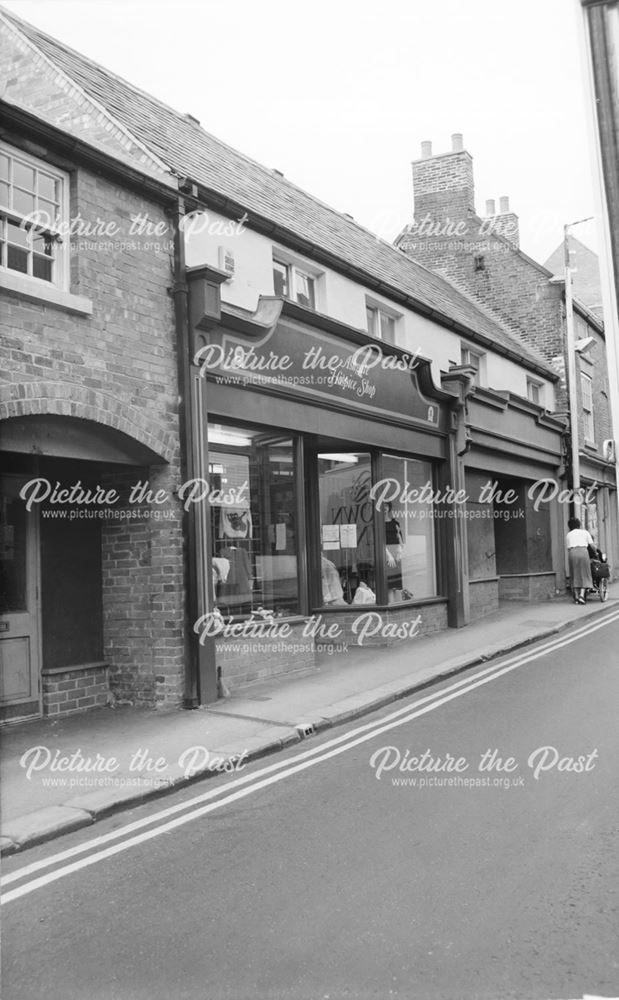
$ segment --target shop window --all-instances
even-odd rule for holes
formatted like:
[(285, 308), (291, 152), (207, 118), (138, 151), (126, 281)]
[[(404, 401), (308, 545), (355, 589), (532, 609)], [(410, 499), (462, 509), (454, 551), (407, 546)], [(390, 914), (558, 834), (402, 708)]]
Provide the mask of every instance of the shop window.
[[(385, 455), (380, 458), (381, 479), (373, 484), (370, 453), (360, 452), (331, 452), (318, 455), (322, 602), (324, 606), (375, 604), (385, 601), (395, 604), (436, 595), (436, 560), (432, 492), (432, 465), (428, 462)], [(375, 533), (376, 518), (384, 519), (384, 528)]]
[(299, 612), (297, 504), (297, 484), (294, 441), (291, 437), (260, 429), (211, 423), (208, 429), (209, 451), (209, 483), (213, 500), (210, 505), (213, 552), (213, 595), (215, 604), (223, 615), (265, 617), (291, 615)]
[(386, 455), (382, 457), (381, 478), (375, 489), (375, 501), (385, 523), (385, 557), (388, 597), (389, 604), (436, 595), (436, 566), (435, 535), (432, 499), (432, 464), (426, 461)]
[(319, 490), (322, 605), (377, 604), (377, 589), (374, 528), (374, 507), (370, 495), (372, 480), (370, 454), (362, 452), (341, 453), (332, 452), (318, 455), (318, 480)]
[(370, 335), (393, 345), (395, 344), (396, 316), (374, 305), (366, 304), (367, 328)]
[(273, 278), (275, 295), (290, 299), (308, 308), (315, 309), (315, 277), (292, 264), (273, 258)]
[(3, 269), (63, 287), (65, 283), (67, 243), (59, 239), (58, 224), (67, 222), (68, 175), (52, 169), (42, 162), (1, 143), (0, 148), (0, 265)]
[(593, 410), (592, 377), (584, 373), (581, 373), (581, 391), (583, 415), (583, 425), (585, 441), (593, 443), (595, 439), (594, 417)]

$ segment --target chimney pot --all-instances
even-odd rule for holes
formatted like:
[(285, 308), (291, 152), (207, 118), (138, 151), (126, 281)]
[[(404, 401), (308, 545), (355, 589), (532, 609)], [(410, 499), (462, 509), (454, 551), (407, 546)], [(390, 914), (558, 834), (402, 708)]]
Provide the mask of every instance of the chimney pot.
[(453, 133), (451, 139), (452, 137), (452, 152), (458, 152), (463, 151), (463, 133)]
[(432, 141), (423, 141), (421, 144), (421, 153), (422, 159), (427, 159), (432, 157)]
[(486, 200), (486, 216), (488, 217), (496, 215), (495, 203), (495, 199)]
[(509, 197), (504, 196), (499, 199), (500, 205), (500, 214), (506, 214), (510, 212), (509, 205)]

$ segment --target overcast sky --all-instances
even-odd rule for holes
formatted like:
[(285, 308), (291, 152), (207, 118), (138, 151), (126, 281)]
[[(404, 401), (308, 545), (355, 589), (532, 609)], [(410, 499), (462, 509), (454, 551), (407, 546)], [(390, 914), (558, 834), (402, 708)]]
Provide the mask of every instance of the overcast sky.
[[(173, 106), (198, 118), (204, 128), (267, 166), (280, 169), (291, 180), (389, 240), (412, 218), (411, 160), (420, 156), (420, 142), (431, 139), (434, 152), (449, 151), (451, 133), (463, 132), (465, 147), (474, 158), (477, 209), (483, 214), (486, 199), (509, 195), (511, 208), (520, 216), (522, 249), (542, 263), (562, 239), (562, 224), (594, 214), (591, 164), (577, 28), (576, 3), (571, 0), (374, 0), (314, 0), (306, 5), (290, 0), (180, 0), (171, 3), (105, 0), (4, 0), (4, 6)], [(594, 223), (575, 231), (584, 242), (597, 247)]]

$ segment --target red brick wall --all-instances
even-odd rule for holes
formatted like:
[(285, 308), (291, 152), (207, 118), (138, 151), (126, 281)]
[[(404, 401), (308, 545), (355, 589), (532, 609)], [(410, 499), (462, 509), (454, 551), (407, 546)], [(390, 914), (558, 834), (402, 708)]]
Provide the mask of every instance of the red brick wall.
[(66, 714), (91, 708), (103, 707), (107, 704), (109, 696), (107, 670), (104, 665), (94, 668), (71, 669), (44, 675), (42, 687), (43, 701), (43, 715), (48, 716)]
[[(111, 241), (104, 238), (72, 239), (71, 292), (93, 300), (92, 317), (77, 315), (55, 306), (21, 299), (17, 294), (4, 294), (0, 333), (0, 366), (5, 380), (0, 386), (0, 418), (50, 413), (84, 418), (122, 431), (160, 456), (162, 465), (147, 470), (126, 468), (126, 482), (148, 478), (155, 489), (167, 489), (170, 499), (165, 508), (173, 513), (172, 519), (139, 519), (128, 521), (106, 521), (103, 526), (103, 587), (104, 649), (112, 688), (123, 697), (149, 704), (178, 704), (182, 698), (184, 669), (182, 540), (180, 506), (171, 492), (181, 482), (178, 413), (178, 394), (173, 303), (168, 291), (172, 283), (171, 230), (165, 211), (152, 200), (81, 168), (71, 172), (71, 214), (93, 223), (98, 219), (118, 224), (119, 234)], [(168, 227), (166, 236), (156, 238), (129, 234), (131, 218), (139, 213)], [(117, 476), (101, 473), (101, 481), (114, 485)]]

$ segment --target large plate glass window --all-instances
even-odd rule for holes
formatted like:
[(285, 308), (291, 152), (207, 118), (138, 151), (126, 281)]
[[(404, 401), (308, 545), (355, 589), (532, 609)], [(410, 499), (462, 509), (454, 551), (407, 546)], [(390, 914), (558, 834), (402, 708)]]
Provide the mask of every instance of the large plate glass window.
[(377, 588), (375, 553), (374, 509), (370, 494), (372, 479), (370, 454), (362, 452), (328, 452), (318, 456), (322, 605), (346, 605), (375, 604)]
[(382, 460), (381, 479), (375, 491), (375, 501), (385, 524), (385, 555), (388, 595), (388, 602), (392, 604), (436, 595), (436, 565), (435, 534), (432, 498), (432, 465), (428, 461), (384, 455)]
[(297, 480), (295, 462), (295, 442), (292, 436), (268, 430), (214, 423), (208, 426), (209, 456), (210, 513), (213, 548), (213, 595), (216, 605), (224, 616), (281, 617), (299, 612), (297, 499)]

